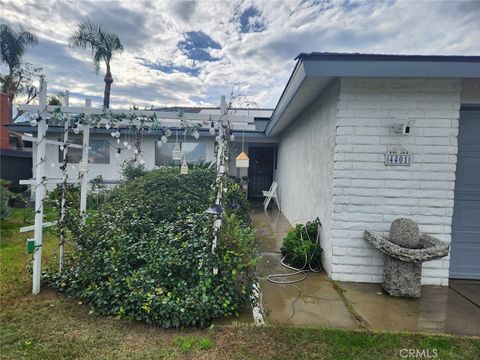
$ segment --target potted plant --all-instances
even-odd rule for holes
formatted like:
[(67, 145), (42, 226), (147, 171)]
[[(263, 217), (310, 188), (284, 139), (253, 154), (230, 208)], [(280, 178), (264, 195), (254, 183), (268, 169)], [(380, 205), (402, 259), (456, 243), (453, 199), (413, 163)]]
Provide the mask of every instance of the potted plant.
[(243, 190), (247, 190), (248, 188), (248, 183), (249, 179), (248, 176), (243, 176), (241, 179), (241, 185)]

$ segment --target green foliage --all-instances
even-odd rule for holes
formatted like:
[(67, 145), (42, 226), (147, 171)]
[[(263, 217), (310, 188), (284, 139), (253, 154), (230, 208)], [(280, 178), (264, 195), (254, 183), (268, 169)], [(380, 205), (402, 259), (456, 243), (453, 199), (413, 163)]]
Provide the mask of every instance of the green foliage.
[(99, 175), (90, 181), (91, 188), (88, 194), (87, 201), (87, 208), (97, 209), (104, 200), (107, 195), (108, 191), (106, 184), (104, 183), (102, 175)]
[(48, 95), (48, 103), (49, 105), (62, 106), (62, 102), (59, 97), (54, 95), (50, 95), (49, 97)]
[(207, 350), (213, 347), (213, 341), (209, 338), (203, 337), (205, 338), (201, 338), (199, 342), (199, 347), (203, 350)]
[(183, 353), (189, 353), (194, 351), (203, 350), (207, 350), (212, 348), (214, 344), (210, 338), (206, 337), (202, 337), (200, 338), (196, 336), (176, 336), (174, 339), (175, 346), (179, 348)]
[(79, 47), (90, 50), (93, 58), (96, 70), (98, 73), (100, 66), (100, 62), (104, 61), (109, 68), (111, 60), (115, 54), (119, 54), (123, 51), (123, 47), (117, 35), (107, 30), (97, 23), (90, 21), (85, 21), (85, 22), (77, 26), (74, 31), (69, 40), (69, 44), (75, 47)]
[[(215, 173), (210, 170), (196, 170), (181, 176), (178, 168), (162, 168), (125, 182), (110, 191), (106, 199), (97, 212), (91, 214), (85, 226), (69, 229), (75, 249), (70, 256), (62, 274), (52, 271), (45, 276), (53, 287), (67, 294), (81, 299), (90, 304), (95, 312), (138, 321), (144, 321), (165, 327), (206, 326), (214, 318), (238, 314), (239, 310), (250, 301), (254, 277), (256, 246), (253, 233), (249, 226), (242, 226), (246, 221), (239, 209), (225, 207), (224, 221), (216, 251), (212, 253), (212, 231), (214, 219), (204, 212), (211, 204), (210, 200)], [(225, 199), (238, 195), (235, 188), (229, 184)], [(218, 268), (218, 274), (214, 275), (214, 268)]]
[(0, 218), (1, 220), (5, 219), (9, 216), (10, 212), (8, 205), (10, 200), (14, 197), (14, 194), (11, 192), (4, 186), (5, 182), (6, 181), (2, 180), (1, 179), (2, 183), (0, 186)]
[(317, 242), (317, 230), (318, 232), (317, 222), (308, 222), (306, 225), (298, 224), (295, 228), (290, 230), (284, 239), (281, 251), (284, 256), (287, 263), (297, 268), (302, 268), (310, 266), (313, 267), (318, 267), (321, 262), (321, 254), (322, 250), (320, 246)]
[(132, 180), (138, 177), (145, 175), (147, 172), (147, 170), (144, 165), (141, 164), (137, 162), (133, 159), (129, 160), (127, 160), (122, 163), (121, 170), (122, 178), (127, 181)]
[(38, 37), (34, 34), (25, 30), (21, 27), (16, 30), (9, 25), (4, 24), (0, 24), (0, 63), (8, 65), (8, 74), (0, 74), (0, 82), (2, 86), (2, 92), (7, 94), (12, 101), (16, 95), (24, 89), (27, 96), (27, 104), (31, 99), (33, 90), (30, 86), (30, 76), (32, 73), (30, 64), (22, 63), (22, 59), (28, 47), (34, 46), (38, 44)]
[(0, 178), (0, 220), (3, 220), (9, 217), (10, 213), (10, 210), (9, 206), (13, 200), (25, 201), (24, 198), (21, 194), (17, 194), (11, 191), (6, 187), (11, 183), (8, 181)]
[(223, 196), (222, 202), (227, 212), (236, 214), (242, 226), (250, 226), (250, 204), (244, 192), (242, 192), (240, 185), (233, 180), (229, 179), (226, 183), (227, 192)]
[(188, 165), (190, 169), (209, 169), (213, 167), (213, 163), (210, 161), (201, 160), (200, 162), (196, 163), (189, 163)]
[[(66, 190), (65, 203), (66, 207), (73, 208), (79, 208), (80, 202), (80, 186), (76, 184), (66, 184)], [(56, 209), (60, 209), (61, 205), (62, 188), (63, 184), (59, 184), (47, 193), (46, 201), (46, 205), (52, 207)]]

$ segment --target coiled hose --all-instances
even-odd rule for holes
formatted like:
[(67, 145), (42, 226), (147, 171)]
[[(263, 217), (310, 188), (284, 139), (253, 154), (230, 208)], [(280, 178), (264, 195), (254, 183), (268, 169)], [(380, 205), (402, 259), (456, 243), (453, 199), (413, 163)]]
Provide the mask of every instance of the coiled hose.
[[(304, 264), (302, 268), (296, 268), (292, 266), (285, 263), (286, 255), (281, 260), (281, 265), (288, 269), (292, 270), (292, 273), (278, 274), (272, 274), (267, 276), (267, 279), (270, 283), (282, 285), (293, 284), (303, 281), (307, 277), (307, 273), (310, 272), (317, 273), (321, 271), (321, 263), (316, 268), (312, 268), (311, 263), (314, 253), (312, 253), (309, 261), (307, 252), (305, 249), (305, 260)], [(319, 244), (320, 242), (320, 230), (322, 226), (318, 217), (314, 222), (317, 224), (317, 230), (316, 243)], [(307, 222), (307, 223), (303, 225), (300, 232), (300, 236), (302, 241), (311, 241), (308, 231), (305, 232), (309, 240), (303, 240), (303, 230), (307, 228), (307, 225), (311, 222)], [(284, 278), (301, 275), (302, 275), (302, 278), (293, 280), (275, 280), (279, 278)]]

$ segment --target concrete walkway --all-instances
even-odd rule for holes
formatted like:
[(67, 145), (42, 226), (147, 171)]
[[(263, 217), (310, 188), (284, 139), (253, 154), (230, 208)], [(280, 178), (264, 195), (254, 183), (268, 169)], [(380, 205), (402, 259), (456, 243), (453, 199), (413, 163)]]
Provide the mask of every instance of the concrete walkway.
[(291, 285), (278, 285), (269, 283), (266, 279), (266, 275), (291, 272), (280, 264), (281, 257), (280, 250), (283, 238), (291, 226), (284, 216), (275, 208), (265, 213), (260, 204), (252, 204), (252, 225), (257, 229), (257, 237), (259, 241), (263, 259), (258, 275), (262, 293), (262, 308), (267, 323), (301, 325), (312, 325), (340, 328), (367, 328), (377, 330), (412, 331), (469, 335), (480, 335), (480, 305), (475, 303), (476, 298), (478, 302), (479, 288), (463, 283), (457, 283), (456, 288), (428, 286), (422, 287), (422, 297), (418, 299), (392, 298), (383, 292), (380, 284), (348, 283), (333, 283), (324, 272), (314, 274), (310, 273), (304, 281)]

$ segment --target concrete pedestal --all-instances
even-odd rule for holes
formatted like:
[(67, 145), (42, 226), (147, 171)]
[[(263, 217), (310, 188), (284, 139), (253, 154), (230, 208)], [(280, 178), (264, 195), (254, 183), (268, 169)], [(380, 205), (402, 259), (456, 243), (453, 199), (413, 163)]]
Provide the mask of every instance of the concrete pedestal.
[(391, 257), (387, 255), (384, 255), (384, 273), (383, 288), (389, 295), (394, 296), (411, 297), (418, 298), (421, 294), (421, 276), (422, 264), (420, 263), (405, 262)]

